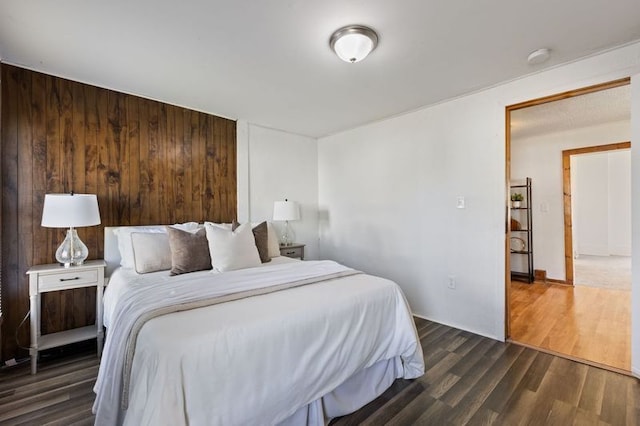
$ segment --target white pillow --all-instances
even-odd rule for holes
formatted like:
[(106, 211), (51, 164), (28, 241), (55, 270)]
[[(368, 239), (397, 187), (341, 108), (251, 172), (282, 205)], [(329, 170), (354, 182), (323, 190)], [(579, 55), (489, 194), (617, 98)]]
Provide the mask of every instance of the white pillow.
[(180, 224), (180, 223), (172, 225), (172, 227), (186, 232), (195, 233), (200, 229), (202, 228), (202, 225), (200, 225), (196, 222), (186, 222), (188, 223), (184, 223)]
[(232, 223), (217, 223), (205, 221), (204, 224), (206, 228), (206, 225), (211, 225), (219, 227), (230, 230), (232, 229)]
[(118, 247), (120, 254), (120, 265), (125, 268), (135, 269), (135, 264), (131, 236), (132, 233), (165, 233), (166, 231), (164, 226), (157, 225), (159, 226), (136, 226), (119, 228), (114, 231), (118, 240)]
[(164, 233), (134, 232), (130, 235), (131, 237), (135, 269), (137, 273), (141, 274), (159, 271), (168, 270), (172, 269), (172, 258), (168, 235)]
[[(115, 229), (114, 232), (116, 234), (118, 242), (118, 247), (120, 254), (120, 265), (125, 268), (135, 269), (135, 263), (133, 255), (133, 250), (131, 238), (131, 233), (166, 233), (166, 225), (149, 225), (147, 226), (137, 226), (123, 227)], [(197, 222), (189, 222), (185, 223), (171, 225), (179, 229), (190, 232), (197, 232), (198, 226), (199, 226)]]
[[(267, 244), (268, 246), (268, 254), (270, 258), (278, 257), (281, 256), (279, 244), (279, 239), (274, 227), (271, 222), (267, 222), (267, 226), (268, 240)], [(258, 226), (261, 222), (253, 222), (252, 227)]]
[(218, 226), (215, 224), (205, 223), (205, 227), (207, 236), (212, 263), (213, 270), (219, 272), (229, 271), (239, 269), (261, 266), (261, 261), (256, 247), (251, 225), (249, 222), (239, 226), (234, 232), (223, 226)]

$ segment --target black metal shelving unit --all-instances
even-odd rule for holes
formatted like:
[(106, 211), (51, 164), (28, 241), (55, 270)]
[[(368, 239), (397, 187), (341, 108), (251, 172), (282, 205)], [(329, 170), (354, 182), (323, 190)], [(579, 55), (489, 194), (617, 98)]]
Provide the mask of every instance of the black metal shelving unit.
[(533, 248), (533, 241), (532, 234), (533, 230), (532, 219), (532, 182), (531, 178), (527, 177), (524, 184), (512, 184), (510, 187), (510, 193), (522, 192), (524, 199), (520, 207), (511, 207), (511, 217), (519, 222), (523, 227), (520, 229), (511, 229), (511, 242), (520, 241), (522, 246), (514, 248), (515, 244), (510, 244), (510, 255), (519, 257), (526, 256), (526, 271), (518, 270), (513, 270), (514, 260), (512, 257), (512, 262), (511, 279), (530, 283), (534, 282)]

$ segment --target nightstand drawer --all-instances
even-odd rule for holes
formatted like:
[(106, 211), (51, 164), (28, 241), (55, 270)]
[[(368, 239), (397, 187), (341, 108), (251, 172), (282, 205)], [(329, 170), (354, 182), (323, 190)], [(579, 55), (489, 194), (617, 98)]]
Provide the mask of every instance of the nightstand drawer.
[(288, 257), (301, 257), (302, 253), (302, 249), (300, 247), (292, 248), (286, 248), (286, 247), (281, 250), (281, 254)]
[(294, 258), (303, 258), (304, 254), (304, 250), (303, 246), (300, 246), (288, 247), (285, 246), (280, 248), (281, 255), (284, 256)]
[(52, 291), (67, 288), (67, 287), (74, 288), (82, 287), (83, 286), (96, 285), (98, 278), (98, 269), (92, 269), (90, 270), (82, 270), (76, 271), (70, 270), (67, 272), (58, 272), (50, 274), (41, 274), (38, 278), (39, 280), (40, 292), (45, 291)]

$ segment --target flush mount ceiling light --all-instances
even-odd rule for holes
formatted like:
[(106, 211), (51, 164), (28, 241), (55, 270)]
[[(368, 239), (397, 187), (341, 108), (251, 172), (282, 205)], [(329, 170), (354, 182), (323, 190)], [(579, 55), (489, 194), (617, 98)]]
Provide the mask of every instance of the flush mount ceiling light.
[(341, 59), (347, 62), (353, 63), (358, 62), (364, 59), (375, 49), (378, 43), (378, 35), (374, 30), (365, 26), (357, 25), (350, 25), (339, 29), (333, 33), (330, 39), (330, 47), (337, 55)]
[(542, 48), (534, 51), (530, 53), (527, 59), (528, 63), (531, 65), (535, 65), (543, 63), (549, 59), (550, 55), (550, 50), (546, 48)]

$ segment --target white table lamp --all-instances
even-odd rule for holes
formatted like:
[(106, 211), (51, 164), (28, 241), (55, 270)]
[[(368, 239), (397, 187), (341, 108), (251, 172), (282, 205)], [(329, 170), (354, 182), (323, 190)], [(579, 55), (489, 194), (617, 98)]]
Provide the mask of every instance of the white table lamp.
[(56, 260), (67, 268), (73, 265), (81, 265), (88, 256), (88, 249), (78, 236), (74, 228), (99, 225), (101, 222), (96, 194), (72, 194), (45, 194), (41, 226), (52, 228), (69, 228), (66, 237), (56, 252)]
[(278, 201), (274, 202), (273, 221), (285, 221), (285, 228), (282, 237), (282, 245), (289, 245), (293, 243), (293, 239), (289, 225), (289, 221), (294, 220), (300, 220), (300, 211), (298, 203), (285, 199), (285, 201)]

